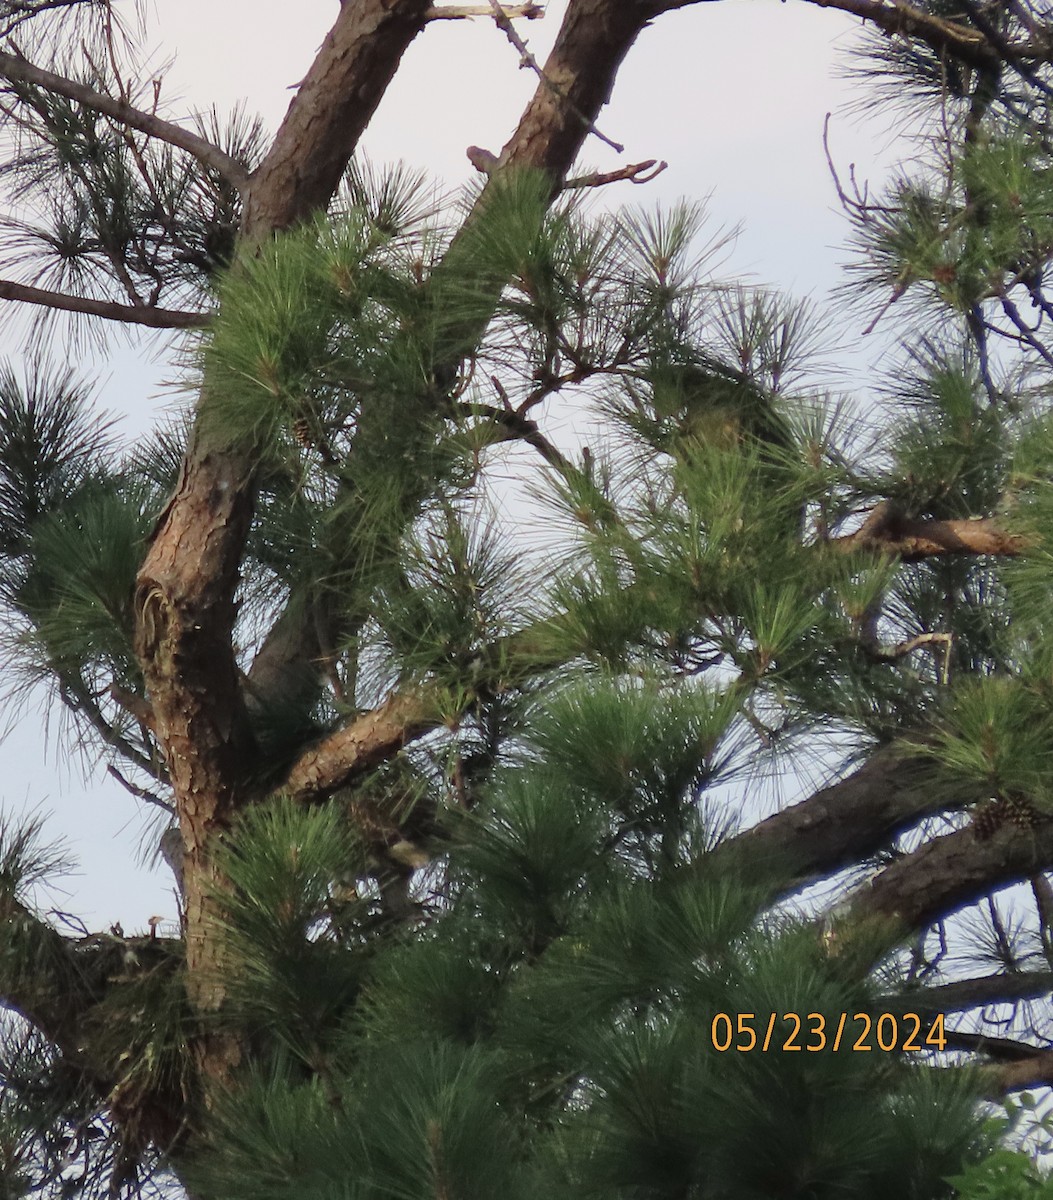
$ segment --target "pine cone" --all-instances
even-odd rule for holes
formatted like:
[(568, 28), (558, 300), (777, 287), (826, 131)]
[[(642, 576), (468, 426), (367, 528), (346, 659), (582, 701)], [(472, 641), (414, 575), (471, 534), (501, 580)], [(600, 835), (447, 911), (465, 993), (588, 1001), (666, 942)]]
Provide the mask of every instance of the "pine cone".
[(304, 449), (311, 449), (314, 443), (310, 423), (306, 417), (300, 417), (293, 421), (292, 432), (295, 439)]
[(1009, 817), (1004, 799), (998, 798), (983, 805), (973, 812), (972, 827), (975, 838), (982, 841), (989, 840), (1005, 824)]
[(1043, 819), (1042, 815), (1034, 806), (1028, 798), (1018, 793), (1005, 796), (1000, 796), (979, 808), (973, 815), (972, 826), (975, 837), (979, 840), (987, 840), (1005, 825), (1010, 824), (1025, 830), (1033, 830)]
[(1041, 815), (1028, 798), (1019, 794), (1013, 794), (1005, 798), (1004, 802), (1007, 812), (1007, 820), (1022, 829), (1032, 830), (1041, 822)]

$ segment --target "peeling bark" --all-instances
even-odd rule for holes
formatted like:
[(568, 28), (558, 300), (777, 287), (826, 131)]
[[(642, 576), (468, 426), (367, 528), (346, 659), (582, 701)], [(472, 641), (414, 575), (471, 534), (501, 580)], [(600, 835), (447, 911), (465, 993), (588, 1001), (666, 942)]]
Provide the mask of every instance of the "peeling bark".
[[(253, 508), (251, 447), (232, 445), (200, 420), (176, 491), (162, 515), (136, 582), (137, 648), (173, 786), (185, 852), (188, 987), (193, 1005), (200, 1011), (215, 1011), (223, 1003), (218, 940), (211, 926), (217, 880), (209, 846), (240, 804), (251, 797), (255, 749), (233, 654), (234, 594)], [(270, 152), (249, 181), (242, 237), (258, 239), (326, 207), (360, 136), (396, 70), (407, 45), (423, 26), (427, 0), (367, 0), (343, 7), (291, 106)], [(203, 1070), (222, 1080), (237, 1055), (229, 1047), (214, 1045), (205, 1049)], [(207, 382), (198, 413), (208, 415)]]

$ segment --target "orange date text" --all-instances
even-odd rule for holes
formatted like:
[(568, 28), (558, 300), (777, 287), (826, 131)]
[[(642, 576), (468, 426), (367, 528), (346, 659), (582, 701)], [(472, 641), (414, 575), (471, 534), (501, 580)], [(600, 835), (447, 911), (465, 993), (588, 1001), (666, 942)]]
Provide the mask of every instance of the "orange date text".
[(915, 1052), (946, 1049), (946, 1038), (943, 1014), (921, 1016), (911, 1012), (896, 1014), (890, 1013), (844, 1012), (832, 1015), (816, 1012), (800, 1014), (794, 1012), (759, 1014), (718, 1012), (711, 1021), (711, 1043), (718, 1052), (817, 1052), (847, 1050), (857, 1052)]

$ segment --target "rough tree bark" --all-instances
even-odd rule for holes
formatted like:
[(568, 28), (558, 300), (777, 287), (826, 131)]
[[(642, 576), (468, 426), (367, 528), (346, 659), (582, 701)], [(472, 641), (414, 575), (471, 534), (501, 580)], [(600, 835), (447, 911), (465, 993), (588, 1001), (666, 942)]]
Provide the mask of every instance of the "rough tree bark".
[[(140, 572), (136, 595), (137, 643), (158, 738), (164, 748), (185, 849), (188, 993), (200, 1012), (222, 1006), (218, 942), (212, 929), (213, 843), (239, 807), (258, 798), (265, 788), (253, 775), (256, 753), (246, 697), (232, 647), (235, 590), (253, 508), (253, 447), (226, 441), (208, 424), (207, 382), (196, 431), (175, 493), (160, 519)], [(406, 50), (431, 15), (428, 0), (345, 0), (264, 161), (249, 179), (237, 179), (245, 198), (242, 240), (249, 246), (324, 209)], [(921, 760), (882, 750), (852, 775), (730, 840), (722, 851), (755, 863), (776, 861), (800, 884), (881, 850), (928, 813), (953, 806), (927, 786)], [(700, 0), (571, 0), (541, 82), (496, 166), (527, 165), (549, 173), (555, 194), (609, 96), (620, 64), (642, 30), (657, 16)], [(1046, 826), (1034, 835), (1007, 829), (982, 844), (968, 831), (937, 838), (879, 872), (858, 900), (858, 910), (894, 918), (900, 927), (917, 928), (988, 889), (1053, 863), (1053, 835)], [(305, 751), (291, 768), (284, 786), (304, 801), (322, 798), (428, 729), (439, 719), (426, 696), (396, 696)], [(837, 545), (844, 552), (878, 549), (910, 559), (943, 554), (1018, 554), (1024, 546), (992, 522), (911, 522), (887, 510)], [(1001, 59), (1003, 51), (955, 23), (875, 0), (805, 0), (858, 15), (893, 35), (906, 34), (983, 67)], [(82, 89), (76, 92), (14, 56), (0, 54), (0, 77), (49, 88), (171, 143), (236, 176), (239, 169), (193, 135)], [(0, 297), (162, 326), (195, 326), (203, 316), (78, 300), (0, 283)], [(75, 1045), (79, 1015), (98, 1001), (94, 994), (69, 993), (68, 1008), (57, 1012), (29, 987), (12, 1000), (60, 1046)], [(288, 620), (256, 674), (280, 688), (285, 665), (311, 670), (312, 644)], [(213, 1038), (203, 1044), (201, 1066), (206, 1075), (221, 1080), (237, 1056), (237, 1044)], [(990, 1001), (1023, 993), (995, 977), (975, 984)], [(1052, 1071), (1045, 1059), (1018, 1064), (1020, 1078)], [(1050, 56), (1050, 46), (1017, 46), (1023, 62)], [(0, 919), (23, 919), (0, 905)]]
[[(137, 648), (170, 776), (184, 844), (188, 987), (192, 1002), (202, 1010), (216, 1010), (222, 1001), (217, 938), (209, 931), (217, 880), (208, 844), (241, 804), (252, 798), (253, 741), (232, 643), (239, 566), (253, 510), (253, 447), (229, 444), (199, 419), (177, 490), (162, 515), (138, 577), (136, 594)], [(427, 0), (369, 0), (344, 6), (293, 101), (270, 151), (248, 184), (242, 238), (256, 242), (324, 207), (331, 197), (360, 136), (395, 73), (405, 49), (423, 26)], [(227, 1041), (202, 1061), (205, 1072), (223, 1077), (237, 1050)], [(207, 380), (198, 413), (207, 414)]]
[[(188, 989), (198, 1010), (217, 1010), (223, 1002), (218, 940), (211, 926), (217, 878), (209, 846), (240, 806), (254, 798), (254, 745), (233, 651), (234, 593), (253, 506), (252, 447), (224, 444), (207, 425), (207, 379), (193, 442), (176, 492), (162, 515), (138, 577), (136, 597), (137, 649), (170, 775), (184, 843)], [(364, 0), (345, 5), (297, 94), (266, 158), (248, 182), (242, 238), (251, 244), (324, 208), (331, 198), (359, 138), (397, 68), (403, 52), (425, 23), (426, 0)], [(638, 33), (665, 5), (614, 0), (571, 0), (542, 82), (502, 156), (504, 163), (527, 164), (552, 175), (554, 194), (609, 94), (619, 65)], [(230, 1040), (212, 1039), (201, 1060), (204, 1072), (223, 1079), (238, 1055)]]

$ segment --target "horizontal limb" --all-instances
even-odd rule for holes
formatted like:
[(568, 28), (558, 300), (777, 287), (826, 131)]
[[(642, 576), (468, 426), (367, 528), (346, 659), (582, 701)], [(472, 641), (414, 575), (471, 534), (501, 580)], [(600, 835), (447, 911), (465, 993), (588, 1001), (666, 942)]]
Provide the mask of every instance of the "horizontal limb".
[(55, 310), (84, 314), (126, 324), (134, 324), (159, 329), (202, 328), (210, 323), (211, 315), (207, 313), (165, 309), (147, 305), (130, 305), (117, 302), (77, 296), (7, 280), (0, 280), (0, 299), (27, 303)]

